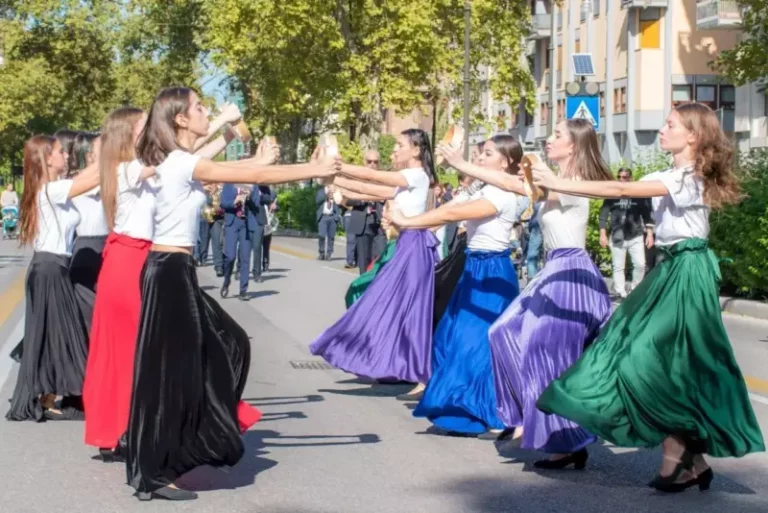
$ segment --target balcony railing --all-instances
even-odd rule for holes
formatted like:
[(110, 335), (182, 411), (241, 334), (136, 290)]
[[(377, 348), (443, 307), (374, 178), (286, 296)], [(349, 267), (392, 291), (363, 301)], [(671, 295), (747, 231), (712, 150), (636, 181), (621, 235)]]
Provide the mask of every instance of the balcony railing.
[(700, 30), (739, 28), (742, 23), (742, 12), (738, 1), (734, 0), (701, 0), (697, 2), (697, 28)]
[(670, 0), (621, 0), (621, 8), (639, 8), (658, 7), (667, 8)]
[(533, 39), (545, 39), (551, 37), (551, 14), (549, 13), (532, 14), (532, 32), (530, 37)]

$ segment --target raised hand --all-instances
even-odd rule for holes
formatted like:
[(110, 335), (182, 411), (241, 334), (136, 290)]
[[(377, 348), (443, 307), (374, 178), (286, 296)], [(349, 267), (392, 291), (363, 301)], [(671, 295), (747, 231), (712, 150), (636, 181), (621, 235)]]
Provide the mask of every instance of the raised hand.
[(558, 178), (548, 166), (542, 162), (539, 162), (532, 166), (532, 175), (534, 184), (540, 187), (546, 188), (550, 188), (556, 185)]
[(257, 151), (257, 155), (255, 158), (256, 163), (260, 165), (271, 165), (275, 163), (279, 160), (280, 154), (280, 147), (277, 145), (265, 144), (260, 153), (260, 155)]
[(238, 121), (242, 118), (242, 114), (236, 104), (228, 103), (222, 108), (221, 115), (227, 123), (233, 123)]
[(436, 154), (444, 158), (447, 163), (453, 167), (455, 167), (464, 161), (463, 156), (462, 147), (456, 148), (449, 144), (439, 144), (436, 150)]

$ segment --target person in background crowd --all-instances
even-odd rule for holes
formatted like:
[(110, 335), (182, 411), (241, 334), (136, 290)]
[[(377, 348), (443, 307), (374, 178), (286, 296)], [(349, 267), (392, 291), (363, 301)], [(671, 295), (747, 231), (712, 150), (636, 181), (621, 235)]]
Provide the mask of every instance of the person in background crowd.
[(316, 197), (317, 212), (316, 219), (318, 226), (318, 231), (319, 251), (318, 260), (331, 260), (334, 248), (334, 241), (338, 223), (340, 219), (339, 207), (332, 198), (331, 191), (329, 186), (325, 186), (318, 190)]
[[(651, 204), (649, 199), (620, 198), (622, 199), (604, 199), (600, 213), (599, 222), (601, 247), (610, 247), (612, 258), (614, 292), (623, 299), (627, 297), (627, 288), (625, 280), (625, 268), (626, 256), (628, 251), (632, 264), (632, 281), (629, 289), (634, 289), (644, 277), (645, 271), (645, 252), (644, 237), (647, 233), (645, 243), (652, 248), (654, 242), (653, 233), (653, 220), (651, 216)], [(632, 171), (628, 168), (624, 167), (618, 170), (618, 179), (623, 182), (628, 182), (632, 180)], [(610, 239), (606, 226), (610, 218)]]
[(538, 214), (540, 209), (541, 203), (534, 204), (534, 210), (528, 225), (528, 234), (526, 254), (526, 274), (529, 281), (538, 273), (541, 259), (542, 247), (542, 234), (539, 222), (539, 218)]
[[(266, 211), (275, 199), (275, 194), (269, 186), (257, 185), (253, 185), (251, 192), (246, 201), (245, 206), (247, 217), (247, 224), (250, 236), (253, 253), (252, 272), (252, 276), (255, 282), (259, 283), (263, 281), (261, 274), (263, 241), (265, 230), (268, 220)], [(247, 270), (247, 267), (240, 270)]]
[(226, 298), (229, 293), (229, 287), (235, 263), (236, 255), (239, 256), (240, 269), (245, 271), (236, 276), (240, 283), (239, 292), (239, 298), (245, 302), (249, 299), (247, 294), (249, 278), (247, 272), (250, 263), (251, 245), (250, 232), (247, 224), (248, 220), (245, 210), (245, 203), (248, 193), (244, 188), (240, 188), (233, 184), (223, 184), (220, 200), (224, 215), (225, 244), (224, 249), (224, 280), (220, 292), (221, 298)]
[(222, 184), (207, 184), (205, 187), (207, 206), (202, 210), (210, 209), (210, 214), (201, 216), (200, 221), (200, 230), (198, 242), (195, 248), (195, 259), (198, 265), (206, 265), (209, 246), (212, 248), (214, 269), (218, 278), (224, 276), (223, 265), (223, 238), (224, 212), (220, 205), (220, 197), (222, 188)]
[(264, 233), (262, 255), (262, 268), (263, 272), (269, 272), (270, 254), (270, 250), (273, 232), (276, 232), (279, 225), (279, 220), (276, 214), (277, 206), (277, 199), (266, 209), (267, 222)]
[(15, 192), (13, 183), (9, 182), (6, 186), (6, 188), (0, 196), (0, 207), (5, 207), (14, 206), (18, 207), (19, 201), (18, 194)]
[[(380, 202), (347, 199), (344, 204), (349, 207), (346, 218), (347, 244), (349, 245), (350, 237), (354, 244), (355, 260), (361, 275), (365, 273), (368, 267), (373, 260), (373, 253), (374, 239), (380, 228)], [(364, 156), (365, 167), (378, 171), (380, 158), (378, 151), (370, 150)], [(345, 267), (349, 268), (349, 255)]]

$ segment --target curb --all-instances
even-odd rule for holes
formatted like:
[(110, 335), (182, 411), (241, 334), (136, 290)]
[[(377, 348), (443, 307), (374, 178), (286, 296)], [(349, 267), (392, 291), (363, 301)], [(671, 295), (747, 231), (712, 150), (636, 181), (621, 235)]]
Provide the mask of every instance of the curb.
[[(719, 296), (721, 311), (728, 314), (737, 315), (763, 320), (768, 320), (768, 302), (735, 298), (724, 296)], [(608, 288), (612, 291), (612, 278), (605, 278)]]

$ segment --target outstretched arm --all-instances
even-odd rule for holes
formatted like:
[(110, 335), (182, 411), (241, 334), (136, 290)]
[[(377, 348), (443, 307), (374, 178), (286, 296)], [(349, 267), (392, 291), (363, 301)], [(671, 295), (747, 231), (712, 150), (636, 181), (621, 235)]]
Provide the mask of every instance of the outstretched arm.
[(585, 181), (568, 180), (557, 177), (545, 164), (541, 163), (533, 167), (534, 184), (550, 190), (572, 195), (593, 198), (647, 198), (661, 196), (665, 196), (670, 193), (662, 181), (654, 180), (631, 182), (611, 181)]
[(482, 198), (454, 205), (448, 204), (414, 217), (406, 217), (396, 209), (390, 211), (390, 217), (392, 224), (404, 228), (430, 228), (444, 225), (453, 222), (476, 219), (482, 219), (490, 217), (497, 213), (497, 208), (488, 200)]
[(334, 179), (334, 184), (341, 188), (351, 192), (376, 198), (372, 201), (382, 201), (395, 198), (396, 186), (389, 186), (363, 182), (336, 175)]
[(400, 173), (396, 172), (380, 171), (370, 169), (365, 167), (343, 164), (341, 170), (341, 174), (360, 181), (392, 187), (407, 187), (408, 183), (404, 176)]

